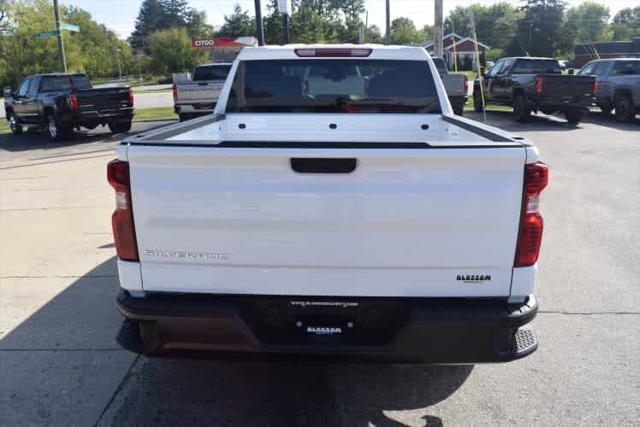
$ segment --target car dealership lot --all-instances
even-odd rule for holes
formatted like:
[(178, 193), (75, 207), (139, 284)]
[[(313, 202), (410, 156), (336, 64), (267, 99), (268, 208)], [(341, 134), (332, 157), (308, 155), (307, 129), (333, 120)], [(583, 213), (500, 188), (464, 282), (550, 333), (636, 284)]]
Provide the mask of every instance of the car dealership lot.
[[(535, 141), (551, 170), (551, 182), (542, 199), (545, 229), (537, 292), (542, 310), (535, 321), (541, 348), (529, 358), (507, 364), (452, 367), (354, 364), (290, 361), (273, 362), (195, 359), (165, 359), (138, 357), (119, 348), (114, 339), (122, 320), (112, 304), (118, 286), (110, 228), (113, 194), (105, 179), (105, 167), (119, 138), (98, 130), (61, 144), (49, 143), (43, 134), (29, 133), (20, 138), (0, 134), (0, 424), (111, 425), (137, 424), (322, 425), (554, 424), (581, 423), (634, 424), (639, 417), (640, 385), (640, 288), (640, 121), (623, 125), (601, 114), (590, 115), (576, 128), (555, 117), (535, 116), (525, 126), (514, 122), (508, 112), (488, 112), (488, 122)], [(159, 123), (137, 123), (134, 132)], [(468, 116), (477, 120), (481, 115), (468, 112)]]

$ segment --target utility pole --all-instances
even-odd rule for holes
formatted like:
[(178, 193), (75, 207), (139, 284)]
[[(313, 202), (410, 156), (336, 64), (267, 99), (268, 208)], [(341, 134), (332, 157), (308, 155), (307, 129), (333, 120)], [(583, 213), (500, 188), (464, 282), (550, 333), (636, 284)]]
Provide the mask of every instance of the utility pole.
[(435, 0), (435, 20), (434, 24), (435, 30), (435, 54), (437, 58), (443, 58), (443, 0)]
[(55, 21), (56, 27), (56, 33), (60, 66), (64, 73), (68, 72), (67, 71), (67, 67), (64, 49), (63, 34), (62, 36), (61, 23), (59, 13), (58, 0), (53, 0)]
[(256, 29), (256, 37), (258, 42), (259, 47), (264, 45), (264, 35), (262, 18), (261, 7), (261, 0), (254, 0), (255, 9)]
[(289, 16), (289, 15), (290, 14), (284, 14), (283, 16), (284, 44), (289, 44), (290, 40)]
[(390, 44), (390, 35), (391, 37), (390, 30), (390, 0), (386, 0), (386, 37), (385, 44), (388, 45)]

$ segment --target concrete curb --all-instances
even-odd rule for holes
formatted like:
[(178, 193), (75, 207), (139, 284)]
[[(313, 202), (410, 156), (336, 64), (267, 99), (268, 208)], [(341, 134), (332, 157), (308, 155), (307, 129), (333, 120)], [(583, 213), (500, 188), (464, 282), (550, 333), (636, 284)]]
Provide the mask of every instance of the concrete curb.
[(133, 123), (139, 123), (152, 122), (156, 122), (173, 121), (178, 119), (176, 118), (167, 118), (161, 119), (163, 118), (155, 119), (151, 119), (135, 120), (135, 118), (134, 117)]

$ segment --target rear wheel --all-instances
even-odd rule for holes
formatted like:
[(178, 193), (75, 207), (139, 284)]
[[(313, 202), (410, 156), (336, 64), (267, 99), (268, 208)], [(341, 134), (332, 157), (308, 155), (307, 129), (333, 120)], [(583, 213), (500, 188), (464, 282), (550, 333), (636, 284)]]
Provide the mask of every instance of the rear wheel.
[(566, 110), (565, 113), (566, 120), (571, 124), (573, 125), (577, 125), (583, 119), (584, 113), (583, 111), (579, 110)]
[(527, 121), (530, 115), (531, 111), (527, 108), (525, 99), (523, 95), (516, 95), (513, 105), (513, 110), (514, 116), (518, 122), (523, 123)]
[(464, 106), (462, 105), (452, 106), (454, 114), (461, 116), (463, 116), (464, 112)]
[(635, 116), (633, 106), (631, 100), (628, 96), (619, 96), (615, 102), (615, 117), (617, 121), (622, 122), (632, 121)]
[(68, 138), (72, 136), (72, 128), (60, 124), (53, 113), (50, 113), (47, 117), (47, 129), (50, 139), (54, 141), (61, 141)]
[(12, 134), (17, 135), (18, 135), (22, 134), (23, 130), (23, 128), (20, 124), (17, 118), (12, 114), (10, 114), (8, 118), (10, 130), (11, 130)]
[(555, 111), (555, 109), (549, 108), (542, 108), (541, 110), (544, 114), (548, 115), (552, 115)]
[(109, 130), (113, 133), (125, 133), (131, 130), (132, 124), (132, 122), (130, 118), (129, 120), (125, 120), (112, 122), (108, 123)]
[(192, 116), (191, 114), (183, 113), (181, 114), (179, 114), (179, 122), (183, 122), (184, 121), (189, 120), (193, 117)]
[(474, 111), (477, 112), (482, 112), (484, 108), (484, 105), (482, 101), (482, 97), (480, 92), (481, 91), (477, 90), (473, 92), (474, 107)]

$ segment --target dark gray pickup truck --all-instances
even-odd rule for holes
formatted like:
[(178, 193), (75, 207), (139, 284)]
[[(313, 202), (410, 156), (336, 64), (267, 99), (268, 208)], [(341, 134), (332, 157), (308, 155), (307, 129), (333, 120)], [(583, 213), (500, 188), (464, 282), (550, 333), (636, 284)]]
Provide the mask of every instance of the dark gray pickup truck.
[(595, 60), (583, 66), (577, 75), (596, 75), (597, 89), (595, 93), (595, 103), (604, 113), (608, 114), (615, 109), (615, 118), (619, 121), (632, 121), (636, 114), (640, 113), (640, 58), (619, 58), (615, 59)]
[(51, 139), (58, 141), (71, 137), (74, 128), (84, 127), (92, 130), (99, 125), (107, 125), (113, 134), (130, 131), (134, 111), (133, 104), (133, 94), (130, 88), (93, 88), (87, 76), (83, 74), (40, 74), (27, 77), (15, 92), (5, 93), (5, 103), (6, 116), (13, 134), (21, 134), (24, 127), (45, 127)]
[(552, 58), (520, 57), (510, 57), (501, 59), (482, 77), (483, 94), (480, 90), (480, 80), (475, 80), (473, 96), (476, 111), (482, 111), (484, 104), (489, 103), (512, 106), (515, 118), (520, 122), (525, 122), (533, 111), (541, 111), (546, 114), (551, 114), (557, 111), (564, 113), (568, 122), (572, 124), (578, 124), (593, 102), (595, 87), (595, 77), (587, 75), (561, 75), (561, 67), (558, 61)]

